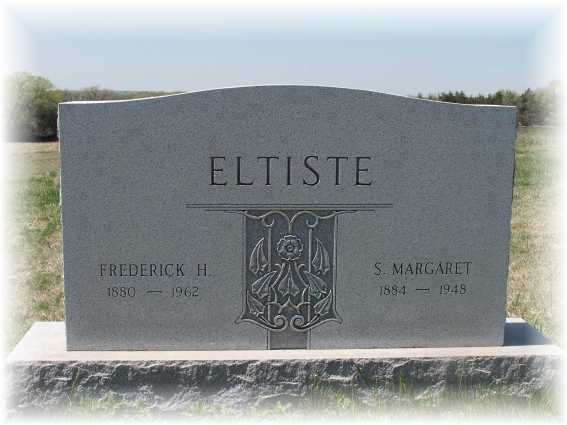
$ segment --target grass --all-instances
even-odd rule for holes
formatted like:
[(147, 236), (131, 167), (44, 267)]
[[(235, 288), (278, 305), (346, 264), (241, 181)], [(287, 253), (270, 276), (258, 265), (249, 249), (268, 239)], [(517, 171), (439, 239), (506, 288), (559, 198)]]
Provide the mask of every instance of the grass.
[(64, 299), (62, 278), (61, 231), (59, 200), (59, 162), (58, 145), (54, 143), (9, 144), (9, 152), (12, 162), (9, 186), (11, 190), (8, 214), (10, 222), (7, 244), (11, 254), (10, 263), (12, 267), (8, 280), (9, 287), (7, 303), (7, 309), (9, 327), (7, 334), (7, 348), (12, 348), (35, 321), (59, 321), (64, 319)]
[(552, 296), (558, 293), (558, 267), (559, 237), (557, 232), (559, 195), (558, 184), (559, 167), (557, 135), (550, 129), (542, 128), (528, 128), (519, 130), (516, 147), (516, 166), (512, 210), (512, 230), (509, 269), (507, 311), (509, 316), (522, 317), (539, 330), (550, 336), (559, 343), (560, 298)]
[[(12, 254), (7, 303), (8, 309), (7, 348), (12, 349), (34, 321), (60, 320), (64, 319), (61, 248), (61, 226), (59, 217), (58, 148), (56, 143), (10, 144), (10, 158), (12, 163), (8, 244)], [(520, 316), (558, 342), (560, 298), (552, 296), (557, 293), (559, 240), (555, 230), (558, 211), (558, 161), (557, 157), (558, 139), (552, 130), (543, 128), (522, 128), (518, 131), (512, 215), (512, 234), (510, 254), (507, 310), (508, 316)], [(390, 410), (421, 414), (431, 411), (439, 411), (438, 406), (444, 406), (443, 411), (463, 412), (490, 409), (503, 403), (514, 404), (512, 412), (541, 411), (543, 415), (554, 411), (555, 407), (547, 393), (535, 395), (527, 400), (508, 400), (505, 395), (493, 389), (465, 389), (442, 397), (414, 399), (410, 407), (400, 407), (412, 391), (404, 389), (404, 397), (384, 398), (378, 392), (372, 411), (352, 393), (314, 387), (313, 392), (301, 401), (307, 410), (317, 407), (327, 410), (373, 413), (377, 408), (383, 413)], [(114, 414), (120, 408), (115, 399), (76, 399), (68, 407), (73, 410)], [(216, 412), (211, 406), (197, 404), (187, 409), (187, 415)], [(287, 404), (279, 402), (272, 406), (274, 413), (288, 414)]]

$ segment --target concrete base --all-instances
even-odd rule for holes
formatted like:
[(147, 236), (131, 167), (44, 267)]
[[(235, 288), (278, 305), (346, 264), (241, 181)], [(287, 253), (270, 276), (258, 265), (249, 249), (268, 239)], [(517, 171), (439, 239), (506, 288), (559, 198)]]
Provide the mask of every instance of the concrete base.
[(361, 398), (391, 388), (401, 381), (416, 391), (442, 391), (452, 386), (481, 385), (496, 386), (511, 394), (528, 394), (551, 385), (558, 373), (561, 350), (521, 319), (507, 319), (504, 347), (472, 347), (338, 350), (219, 351), (66, 351), (64, 324), (59, 322), (36, 322), (7, 359), (9, 382), (10, 407), (18, 411), (56, 408), (79, 396), (99, 398), (110, 391), (123, 404), (134, 406), (141, 402), (150, 407), (170, 411), (180, 410), (197, 401), (234, 407), (260, 403), (265, 400), (304, 396), (314, 384), (336, 387), (355, 388)]

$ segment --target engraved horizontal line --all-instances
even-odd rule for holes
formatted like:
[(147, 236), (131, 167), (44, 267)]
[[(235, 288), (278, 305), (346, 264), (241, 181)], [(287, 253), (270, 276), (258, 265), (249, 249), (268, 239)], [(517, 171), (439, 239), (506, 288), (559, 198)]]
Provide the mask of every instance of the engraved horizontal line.
[(430, 291), (430, 288), (415, 288), (416, 291)]
[(147, 290), (146, 293), (149, 294), (160, 294), (164, 291), (160, 290)]
[(186, 203), (185, 207), (189, 209), (198, 209), (219, 210), (234, 209), (238, 210), (253, 209), (325, 209), (347, 209), (368, 210), (393, 208), (394, 204), (390, 203), (362, 204), (348, 204), (344, 203), (338, 204), (301, 204), (297, 203), (275, 204), (216, 204), (194, 203)]

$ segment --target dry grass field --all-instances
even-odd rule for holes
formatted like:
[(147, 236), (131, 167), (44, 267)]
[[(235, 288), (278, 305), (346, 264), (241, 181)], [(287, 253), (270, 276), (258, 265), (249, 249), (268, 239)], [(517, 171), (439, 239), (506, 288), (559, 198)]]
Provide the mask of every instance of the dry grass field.
[(558, 135), (554, 130), (545, 128), (522, 128), (518, 133), (516, 148), (516, 164), (512, 213), (512, 231), (509, 268), (507, 315), (522, 317), (539, 330), (550, 336), (559, 344), (561, 311), (562, 302), (559, 296), (559, 247), (560, 241), (558, 232), (559, 178)]
[[(10, 177), (9, 221), (7, 241), (12, 256), (11, 261), (12, 268), (8, 274), (7, 309), (6, 349), (11, 349), (34, 321), (58, 321), (64, 319), (61, 248), (61, 227), (59, 214), (58, 143), (9, 144), (10, 162), (13, 168)], [(555, 226), (558, 201), (558, 136), (549, 128), (519, 128), (516, 149), (516, 163), (508, 289), (508, 315), (522, 317), (558, 342), (560, 302), (557, 292), (559, 238)], [(546, 411), (549, 400), (545, 398), (543, 405)]]
[(8, 213), (9, 226), (6, 241), (10, 258), (11, 269), (8, 278), (7, 321), (7, 349), (13, 348), (34, 321), (64, 320), (64, 303), (62, 272), (61, 231), (59, 201), (59, 155), (57, 143), (19, 143), (9, 145), (10, 163), (11, 167), (10, 171)]

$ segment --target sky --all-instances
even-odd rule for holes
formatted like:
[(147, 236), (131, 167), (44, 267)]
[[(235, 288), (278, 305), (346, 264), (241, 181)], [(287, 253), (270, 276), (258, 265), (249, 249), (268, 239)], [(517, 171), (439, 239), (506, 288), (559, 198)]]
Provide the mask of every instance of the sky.
[(254, 2), (178, 2), (167, 0), (152, 3), (141, 1), (85, 1), (82, 5), (56, 0), (50, 2), (16, 0), (3, 3), (9, 43), (13, 53), (7, 72), (24, 71), (45, 76), (59, 88), (76, 89), (94, 85), (117, 90), (197, 91), (223, 87), (272, 84), (322, 85), (365, 89), (405, 95), (425, 94), (453, 90), (463, 90), (471, 94), (491, 92), (500, 89), (522, 90), (547, 84), (561, 75), (557, 42), (561, 2), (545, 1), (453, 2), (431, 1), (419, 3), (401, 0), (395, 2), (331, 1), (258, 3)]

